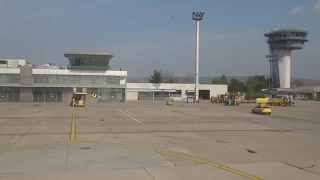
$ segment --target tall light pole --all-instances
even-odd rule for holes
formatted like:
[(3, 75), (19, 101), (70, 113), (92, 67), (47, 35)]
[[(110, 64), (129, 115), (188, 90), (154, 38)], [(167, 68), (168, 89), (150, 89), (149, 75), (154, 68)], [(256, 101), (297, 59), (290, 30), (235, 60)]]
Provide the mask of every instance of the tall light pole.
[(195, 97), (194, 95), (195, 99), (194, 98), (195, 103), (199, 103), (199, 90), (198, 86), (199, 82), (199, 41), (200, 37), (199, 36), (200, 22), (203, 18), (204, 12), (193, 12), (192, 15), (192, 20), (195, 20), (196, 22), (196, 48), (195, 65)]

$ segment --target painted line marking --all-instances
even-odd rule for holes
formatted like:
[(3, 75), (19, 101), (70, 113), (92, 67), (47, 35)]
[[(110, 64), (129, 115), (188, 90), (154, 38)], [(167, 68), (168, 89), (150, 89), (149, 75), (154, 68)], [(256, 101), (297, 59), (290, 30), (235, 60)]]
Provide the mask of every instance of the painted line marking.
[(142, 125), (142, 123), (136, 119), (127, 114), (120, 110), (118, 110), (119, 113), (130, 120), (131, 121), (137, 125), (140, 125), (138, 126)]
[(106, 143), (102, 142), (90, 141), (74, 140), (76, 141), (64, 140), (66, 141), (61, 141), (50, 143), (45, 144), (33, 145), (15, 148), (13, 148), (5, 150), (0, 150), (0, 153), (8, 152), (12, 151), (39, 147), (53, 145), (63, 145), (63, 143), (68, 142), (77, 142), (88, 143), (99, 144), (117, 146), (121, 146), (123, 147), (136, 149), (145, 151), (156, 152), (162, 154), (169, 155), (198, 162), (205, 164), (222, 169), (235, 174), (242, 176), (251, 180), (261, 180), (263, 179), (254, 176), (235, 169), (225, 166), (207, 161), (191, 157), (169, 152), (140, 147), (122, 144)]
[(76, 113), (72, 113), (72, 121), (71, 126), (70, 139), (71, 141), (75, 141), (76, 139)]
[(133, 112), (126, 111), (127, 113), (135, 117), (136, 117), (138, 116), (132, 113)]
[(225, 166), (207, 161), (191, 157), (169, 152), (145, 148), (134, 146), (122, 144), (115, 144), (99, 142), (91, 141), (76, 141), (79, 142), (90, 143), (99, 144), (103, 144), (110, 145), (119, 146), (136, 149), (145, 151), (156, 152), (162, 154), (164, 154), (182, 158), (198, 162), (205, 164), (222, 169), (230, 172), (247, 178), (253, 180), (262, 180), (262, 179), (235, 169)]

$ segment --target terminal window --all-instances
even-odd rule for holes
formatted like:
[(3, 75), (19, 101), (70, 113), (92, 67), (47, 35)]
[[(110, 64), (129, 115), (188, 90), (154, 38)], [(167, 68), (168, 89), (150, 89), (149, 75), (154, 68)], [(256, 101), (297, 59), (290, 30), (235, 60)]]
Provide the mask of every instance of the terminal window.
[(108, 67), (109, 60), (104, 57), (96, 56), (81, 56), (83, 57), (75, 56), (77, 57), (72, 56), (74, 57), (69, 57), (69, 61), (71, 66), (84, 67)]
[(3, 60), (0, 60), (0, 64), (7, 64), (7, 61)]

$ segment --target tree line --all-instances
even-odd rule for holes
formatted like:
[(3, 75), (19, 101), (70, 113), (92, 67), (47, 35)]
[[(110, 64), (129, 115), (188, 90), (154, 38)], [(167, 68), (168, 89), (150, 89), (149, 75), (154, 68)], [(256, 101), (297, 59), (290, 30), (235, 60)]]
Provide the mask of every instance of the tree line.
[(178, 78), (174, 75), (174, 73), (168, 71), (163, 73), (161, 70), (154, 70), (153, 74), (151, 76), (150, 74), (149, 83), (194, 83), (195, 78), (194, 75), (190, 74), (186, 76), (181, 80), (183, 81), (178, 82)]
[[(242, 81), (236, 78), (231, 78), (228, 82), (227, 76), (223, 74), (222, 76), (217, 78), (213, 78), (211, 84), (223, 84), (228, 85), (228, 92), (239, 92), (246, 93), (246, 98), (251, 99), (253, 99), (261, 97), (265, 97), (261, 92), (262, 89), (268, 89), (269, 81), (271, 80), (267, 79), (266, 79), (264, 75), (257, 75), (248, 77), (245, 81)], [(154, 70), (153, 74), (151, 76), (150, 74), (149, 83), (193, 83), (195, 82), (195, 78), (193, 74), (190, 74), (183, 78), (181, 82), (178, 82), (178, 80), (172, 72), (164, 72), (163, 74), (161, 70)], [(296, 87), (303, 86), (303, 82), (299, 80), (294, 80), (291, 85), (293, 88)]]
[(264, 95), (260, 93), (262, 89), (267, 89), (267, 80), (264, 75), (261, 75), (251, 76), (244, 82), (236, 78), (232, 78), (229, 82), (226, 76), (227, 75), (223, 75), (219, 78), (213, 78), (211, 84), (224, 84), (228, 85), (228, 92), (239, 92), (246, 93), (246, 98), (251, 99), (257, 98), (260, 97), (264, 97)]
[[(246, 98), (249, 99), (253, 99), (261, 97), (265, 97), (261, 92), (262, 89), (268, 89), (270, 78), (266, 79), (264, 75), (260, 75), (252, 76), (248, 77), (245, 82), (242, 81), (236, 78), (233, 78), (228, 81), (226, 75), (223, 75), (219, 78), (213, 78), (211, 84), (224, 84), (228, 85), (228, 92), (239, 92), (246, 93)], [(291, 82), (291, 87), (296, 87), (303, 86), (303, 82), (299, 80), (295, 80)]]

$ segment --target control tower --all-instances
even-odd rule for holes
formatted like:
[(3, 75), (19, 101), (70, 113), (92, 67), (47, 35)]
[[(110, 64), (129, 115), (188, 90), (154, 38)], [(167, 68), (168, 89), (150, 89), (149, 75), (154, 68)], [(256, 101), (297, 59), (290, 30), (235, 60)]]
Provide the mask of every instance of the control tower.
[(269, 46), (269, 51), (270, 55), (266, 55), (270, 62), (270, 74), (269, 89), (278, 88), (290, 88), (291, 80), (291, 50), (298, 50), (303, 48), (305, 42), (308, 42), (307, 37), (308, 33), (307, 29), (301, 28), (284, 28), (282, 29), (275, 29), (268, 33), (264, 34), (265, 37), (267, 37), (267, 42)]
[(72, 50), (69, 52), (64, 54), (64, 56), (68, 58), (71, 71), (72, 70), (104, 70), (104, 71), (108, 70), (109, 66), (109, 61), (115, 56), (104, 51), (86, 50)]

